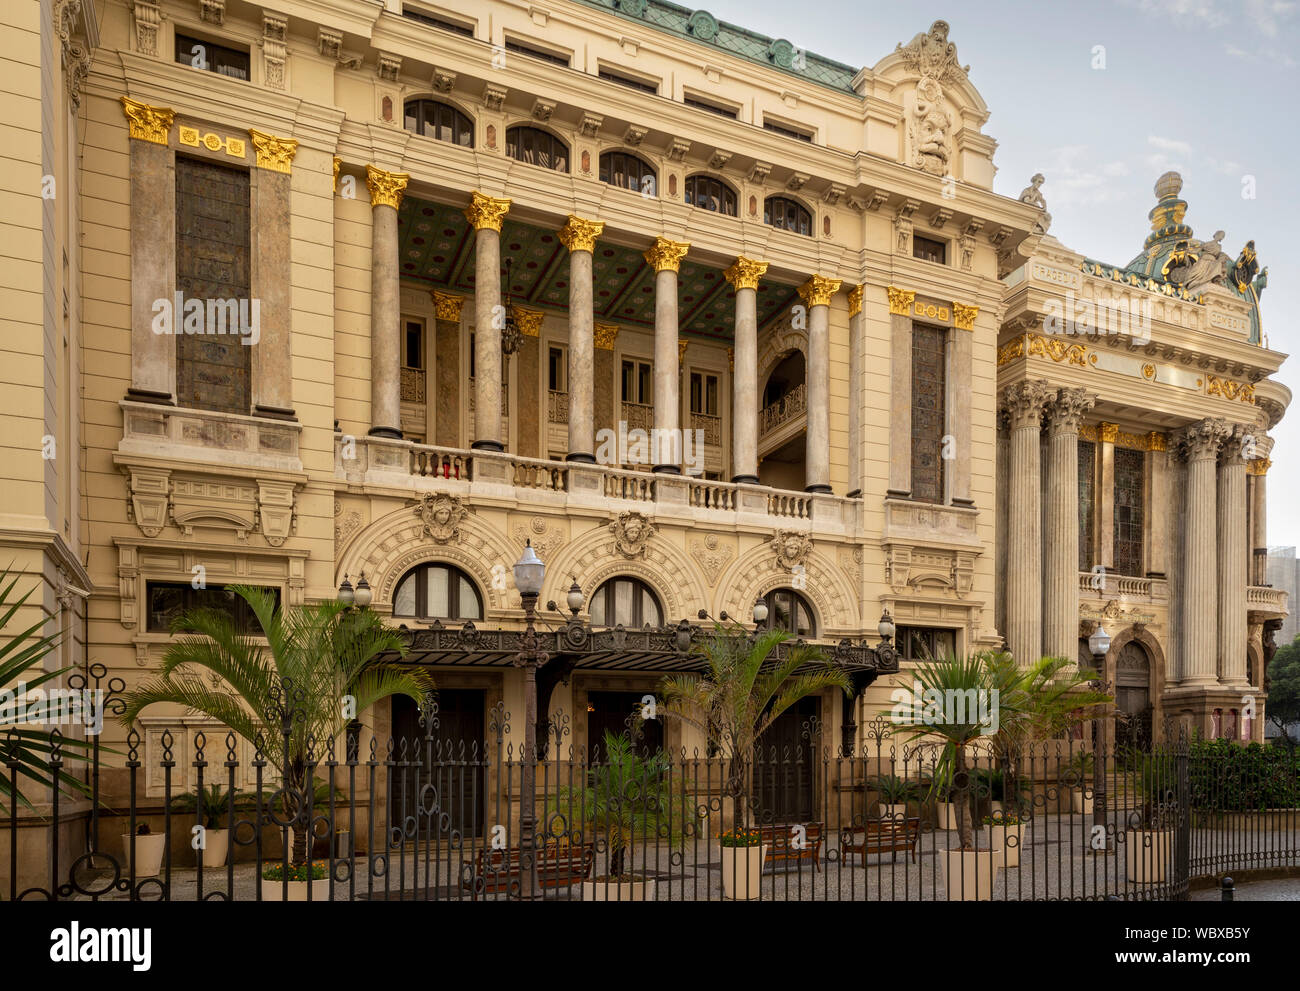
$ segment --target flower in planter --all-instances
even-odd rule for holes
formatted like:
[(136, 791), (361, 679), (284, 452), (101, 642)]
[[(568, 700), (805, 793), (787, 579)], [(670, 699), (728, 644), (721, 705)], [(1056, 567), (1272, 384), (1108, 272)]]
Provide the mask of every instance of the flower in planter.
[(755, 829), (738, 828), (725, 831), (720, 836), (721, 846), (725, 848), (734, 848), (755, 847), (761, 845), (761, 832)]
[(320, 880), (327, 877), (327, 870), (325, 866), (320, 864), (312, 864), (309, 878), (307, 865), (290, 865), (286, 871), (283, 864), (273, 864), (263, 869), (262, 879), (269, 881), (297, 881)]
[(1022, 821), (1019, 815), (1012, 811), (1005, 811), (988, 816), (985, 816), (982, 820), (983, 825), (988, 826), (1001, 826), (1008, 827), (1020, 825)]

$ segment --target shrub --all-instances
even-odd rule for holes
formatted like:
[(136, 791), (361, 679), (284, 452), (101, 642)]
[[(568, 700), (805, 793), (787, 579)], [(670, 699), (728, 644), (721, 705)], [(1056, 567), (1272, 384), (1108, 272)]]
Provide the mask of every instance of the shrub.
[(1300, 757), (1284, 749), (1252, 743), (1242, 746), (1230, 740), (1196, 740), (1190, 746), (1189, 771), (1192, 807), (1197, 810), (1228, 812), (1300, 807)]

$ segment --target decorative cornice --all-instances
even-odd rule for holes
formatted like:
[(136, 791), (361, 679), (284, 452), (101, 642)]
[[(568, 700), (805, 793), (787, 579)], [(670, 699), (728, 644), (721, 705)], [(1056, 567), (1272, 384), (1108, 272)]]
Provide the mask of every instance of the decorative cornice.
[(597, 349), (613, 351), (619, 330), (618, 324), (595, 323), (593, 331), (594, 345)]
[(862, 284), (858, 284), (849, 292), (849, 314), (850, 318), (857, 315), (862, 312), (865, 286)]
[(123, 95), (120, 99), (129, 124), (129, 135), (131, 139), (141, 140), (166, 146), (169, 142), (170, 130), (175, 117), (175, 111), (169, 108), (152, 106), (135, 101)]
[(974, 322), (979, 312), (979, 305), (967, 305), (953, 300), (953, 318), (956, 329), (972, 331), (974, 326)]
[(668, 270), (678, 273), (680, 262), (691, 246), (686, 242), (675, 242), (667, 238), (660, 236), (656, 240), (653, 246), (643, 254), (645, 259), (657, 272)]
[(1245, 403), (1256, 404), (1254, 384), (1236, 382), (1207, 373), (1205, 374), (1206, 395), (1219, 396), (1231, 400), (1238, 400)]
[(512, 313), (522, 335), (529, 337), (539, 338), (542, 321), (544, 315), (542, 311), (528, 309), (517, 305), (512, 307)]
[(282, 138), (251, 128), (248, 132), (256, 153), (256, 164), (258, 168), (285, 174), (291, 174), (293, 162), (299, 143), (296, 139)]
[(432, 296), (435, 307), (435, 319), (459, 322), (465, 298), (438, 290), (433, 290)]
[(570, 252), (577, 251), (593, 252), (596, 239), (602, 234), (605, 222), (589, 220), (570, 214), (564, 227), (560, 229), (558, 236), (562, 243)]
[(768, 262), (751, 259), (739, 255), (733, 264), (723, 272), (725, 278), (736, 290), (747, 289), (757, 290), (762, 277), (766, 272), (769, 266)]
[(471, 203), (465, 211), (466, 216), (475, 230), (490, 229), (500, 233), (504, 219), (513, 201), (507, 198), (493, 198), (476, 191), (471, 194)]
[(889, 305), (890, 315), (909, 316), (916, 296), (915, 291), (901, 289), (888, 285), (887, 290)]
[(814, 274), (802, 285), (798, 287), (797, 292), (807, 306), (812, 307), (820, 305), (828, 306), (831, 298), (842, 286), (842, 280), (829, 278), (821, 275)]
[(1095, 354), (1090, 354), (1087, 346), (1079, 343), (1063, 341), (1031, 332), (1028, 332), (1013, 339), (999, 349), (997, 353), (997, 366), (1001, 367), (1019, 358), (1029, 355), (1035, 355), (1048, 358), (1057, 363), (1067, 362), (1072, 365), (1086, 368), (1096, 363)]
[(409, 173), (390, 173), (368, 164), (366, 168), (366, 181), (371, 197), (371, 207), (384, 205), (399, 209), (409, 178)]

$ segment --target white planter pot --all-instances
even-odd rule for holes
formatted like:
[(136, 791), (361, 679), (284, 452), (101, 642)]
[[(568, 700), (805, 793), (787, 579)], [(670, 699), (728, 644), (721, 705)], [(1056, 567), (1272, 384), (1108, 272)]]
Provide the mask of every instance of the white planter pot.
[(721, 847), (724, 898), (736, 900), (751, 900), (759, 897), (761, 877), (761, 870), (767, 848), (762, 846), (750, 847)]
[(881, 803), (878, 807), (880, 816), (882, 820), (899, 822), (904, 821), (907, 817), (907, 811), (908, 807), (906, 803), (900, 804), (889, 804)]
[(1173, 842), (1173, 830), (1150, 831), (1146, 830), (1128, 830), (1126, 837), (1126, 865), (1127, 877), (1130, 882), (1143, 884), (1160, 883), (1166, 879), (1168, 868), (1172, 858)]
[(203, 850), (202, 862), (203, 868), (219, 868), (225, 866), (229, 849), (229, 829), (205, 829), (204, 834), (205, 846)]
[(956, 807), (952, 802), (937, 804), (938, 828), (944, 830), (954, 830), (958, 829)]
[(627, 882), (597, 880), (583, 881), (581, 887), (582, 901), (655, 901), (656, 881), (649, 879)]
[(940, 866), (945, 892), (948, 900), (991, 900), (993, 883), (1000, 856), (987, 850), (972, 851), (948, 850), (939, 852)]
[(160, 872), (167, 839), (166, 834), (154, 834), (138, 835), (122, 834), (124, 850), (122, 873), (124, 877), (129, 877), (131, 868), (132, 854), (132, 842), (134, 838), (137, 861), (134, 875), (138, 878), (157, 876)]
[(1093, 811), (1093, 798), (1089, 796), (1085, 796), (1085, 791), (1081, 788), (1075, 788), (1071, 790), (1071, 797), (1072, 811), (1077, 814), (1091, 814)]
[(307, 887), (311, 884), (311, 900), (325, 902), (329, 901), (329, 877), (309, 881), (288, 881), (286, 897), (284, 882), (277, 880), (260, 879), (261, 895), (263, 901), (280, 901), (299, 902), (308, 900)]
[(1015, 825), (993, 825), (987, 828), (991, 838), (991, 849), (996, 852), (995, 858), (996, 866), (1011, 868), (1019, 867), (1021, 850), (1024, 842), (1027, 823), (1022, 822)]

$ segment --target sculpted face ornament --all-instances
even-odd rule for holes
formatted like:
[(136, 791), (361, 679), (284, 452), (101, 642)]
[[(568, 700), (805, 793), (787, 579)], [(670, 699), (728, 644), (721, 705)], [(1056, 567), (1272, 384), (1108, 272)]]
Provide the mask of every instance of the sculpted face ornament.
[(459, 524), (469, 515), (469, 511), (463, 506), (459, 498), (442, 493), (437, 494), (425, 494), (415, 509), (415, 514), (420, 517), (424, 525), (424, 533), (436, 542), (443, 543), (459, 540)]
[(629, 511), (620, 514), (616, 520), (610, 523), (608, 529), (613, 536), (617, 550), (625, 556), (630, 558), (639, 556), (643, 554), (650, 538), (657, 530), (645, 515), (634, 511)]
[(790, 571), (804, 564), (812, 544), (810, 536), (804, 532), (788, 530), (778, 530), (771, 538), (775, 555), (780, 566)]

